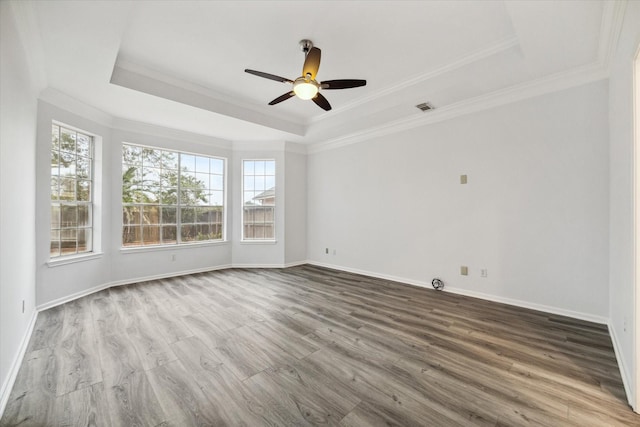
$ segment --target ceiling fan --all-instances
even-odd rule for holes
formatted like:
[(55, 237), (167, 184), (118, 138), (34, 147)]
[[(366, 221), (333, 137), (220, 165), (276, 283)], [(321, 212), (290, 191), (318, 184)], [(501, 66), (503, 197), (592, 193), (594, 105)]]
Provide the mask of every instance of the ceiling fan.
[(317, 105), (326, 111), (331, 110), (331, 106), (327, 99), (320, 93), (320, 89), (324, 90), (345, 89), (358, 87), (366, 85), (366, 80), (352, 79), (347, 79), (329, 80), (321, 82), (316, 81), (316, 76), (319, 68), (321, 56), (321, 50), (313, 45), (312, 41), (304, 39), (300, 41), (300, 45), (305, 55), (305, 59), (303, 67), (302, 75), (294, 80), (263, 72), (249, 69), (245, 69), (245, 72), (261, 77), (285, 83), (292, 84), (292, 90), (268, 103), (272, 106), (297, 95), (300, 99), (307, 100), (311, 99)]

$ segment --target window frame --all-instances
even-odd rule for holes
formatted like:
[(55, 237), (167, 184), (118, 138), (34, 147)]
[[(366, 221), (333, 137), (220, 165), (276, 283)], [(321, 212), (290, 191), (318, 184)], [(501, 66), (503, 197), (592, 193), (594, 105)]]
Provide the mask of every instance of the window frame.
[[(123, 154), (125, 146), (135, 147), (143, 150), (146, 149), (175, 154), (177, 163), (176, 170), (178, 174), (176, 186), (176, 203), (171, 205), (167, 204), (147, 204), (138, 202), (128, 203), (123, 202), (123, 182), (121, 174), (120, 181), (120, 213), (121, 217), (120, 238), (120, 250), (127, 252), (141, 252), (182, 248), (201, 245), (214, 245), (228, 242), (227, 228), (228, 206), (227, 199), (228, 171), (229, 160), (225, 157), (176, 149), (122, 141), (121, 145), (120, 158), (120, 169), (125, 165)], [(182, 224), (182, 208), (197, 208), (197, 205), (183, 205), (180, 200), (182, 189), (182, 155), (201, 157), (222, 161), (222, 174), (215, 174), (208, 170), (209, 179), (214, 175), (222, 176), (222, 190), (215, 190), (222, 192), (221, 210), (222, 218), (220, 226), (221, 239), (182, 241), (182, 225), (198, 225), (197, 222)], [(124, 210), (125, 206), (138, 206), (144, 210), (144, 206), (157, 206), (161, 211), (165, 208), (175, 209), (175, 219), (176, 235), (175, 242), (167, 243), (162, 242), (150, 244), (145, 244), (143, 239), (141, 244), (124, 245)], [(158, 225), (161, 231), (164, 223), (159, 222)], [(214, 205), (205, 205), (201, 207), (217, 207)], [(208, 192), (213, 191), (210, 187), (204, 190)], [(141, 236), (144, 240), (144, 229)], [(144, 163), (140, 166), (144, 168)]]
[[(241, 161), (241, 186), (240, 191), (241, 195), (240, 200), (240, 213), (241, 243), (260, 244), (268, 244), (276, 242), (276, 221), (277, 199), (277, 179), (278, 171), (277, 160), (274, 158), (243, 158)], [(273, 174), (274, 180), (274, 194), (273, 215), (272, 221), (273, 237), (269, 238), (247, 238), (245, 235), (245, 178), (245, 162), (250, 162), (270, 161), (274, 163), (274, 170)], [(265, 191), (269, 190), (265, 186)], [(255, 172), (252, 176), (256, 177)], [(267, 176), (265, 173), (263, 176)]]
[[(65, 264), (78, 260), (92, 258), (101, 255), (96, 250), (96, 242), (98, 238), (96, 234), (97, 225), (95, 216), (96, 212), (96, 160), (98, 156), (97, 148), (99, 136), (93, 133), (57, 120), (51, 120), (49, 128), (49, 189), (48, 203), (49, 207), (49, 240), (48, 264), (54, 265)], [(53, 177), (51, 163), (51, 157), (53, 153), (53, 126), (58, 126), (58, 154), (61, 150), (60, 143), (62, 128), (75, 133), (76, 143), (74, 150), (74, 160), (77, 166), (78, 157), (89, 159), (89, 175), (80, 181), (89, 181), (89, 201), (82, 201), (77, 199), (78, 176), (74, 174), (75, 198), (71, 201), (61, 200), (59, 196), (54, 200), (51, 192)], [(61, 233), (63, 229), (76, 229), (76, 250), (72, 253), (62, 253), (62, 238), (60, 233), (57, 241), (59, 242), (58, 255), (52, 256), (51, 248), (53, 241), (51, 237), (54, 230)], [(75, 206), (77, 211), (79, 206), (86, 206), (88, 210), (87, 220), (88, 226), (78, 226), (78, 216), (76, 212), (76, 227), (62, 227), (62, 205)], [(83, 156), (78, 153), (77, 144), (78, 133), (89, 138), (89, 156)], [(89, 230), (90, 238), (86, 240), (88, 250), (78, 252), (77, 234), (79, 229)], [(58, 227), (54, 229), (52, 216), (53, 208), (56, 203), (59, 208), (58, 219)], [(58, 179), (62, 176), (58, 174)]]

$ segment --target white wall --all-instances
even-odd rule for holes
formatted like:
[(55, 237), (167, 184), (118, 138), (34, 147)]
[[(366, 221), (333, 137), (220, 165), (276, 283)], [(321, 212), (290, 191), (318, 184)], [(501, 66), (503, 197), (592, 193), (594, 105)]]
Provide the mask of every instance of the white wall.
[[(44, 83), (31, 73), (34, 66), (29, 57), (28, 47), (21, 35), (15, 12), (15, 4), (8, 2), (0, 2), (0, 206), (0, 304), (0, 414), (8, 396), (11, 377), (19, 361), (21, 346), (35, 312), (35, 196), (35, 163), (37, 96)], [(24, 314), (22, 310), (23, 300), (25, 304)]]
[(301, 263), (306, 261), (307, 237), (307, 201), (306, 197), (307, 191), (307, 166), (306, 162), (307, 158), (305, 150), (295, 144), (288, 143), (285, 155), (285, 177), (286, 199), (286, 214), (285, 235), (286, 239), (285, 254), (285, 265), (292, 265)]
[[(608, 210), (609, 190), (607, 81), (590, 84), (439, 123), (312, 154), (308, 159), (308, 257), (314, 262), (430, 286), (432, 277), (442, 277), (448, 289), (545, 309), (603, 322), (608, 318)], [(459, 184), (460, 174), (468, 174), (468, 185)], [(469, 276), (460, 276), (461, 265), (469, 266)], [(482, 268), (488, 269), (488, 278), (479, 277)]]
[(620, 367), (628, 389), (629, 402), (634, 402), (634, 398), (640, 388), (640, 384), (633, 385), (634, 357), (634, 335), (638, 333), (634, 326), (634, 266), (633, 181), (633, 61), (640, 43), (640, 2), (628, 2), (622, 30), (614, 58), (610, 76), (609, 114), (610, 126), (610, 253), (610, 308), (610, 327), (619, 359)]

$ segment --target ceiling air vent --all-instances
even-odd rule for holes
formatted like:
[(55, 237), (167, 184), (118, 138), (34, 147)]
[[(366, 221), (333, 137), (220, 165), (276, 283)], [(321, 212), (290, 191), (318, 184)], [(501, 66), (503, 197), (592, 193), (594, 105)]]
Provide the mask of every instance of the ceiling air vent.
[(424, 103), (423, 103), (416, 105), (417, 108), (424, 112), (434, 109), (434, 106), (431, 104), (426, 102)]

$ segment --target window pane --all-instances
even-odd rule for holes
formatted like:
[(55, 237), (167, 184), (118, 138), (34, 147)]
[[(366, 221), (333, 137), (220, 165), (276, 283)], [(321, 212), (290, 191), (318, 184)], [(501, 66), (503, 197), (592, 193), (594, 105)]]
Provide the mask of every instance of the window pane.
[(264, 229), (264, 238), (267, 239), (274, 239), (275, 237), (274, 232), (274, 228), (272, 224), (265, 224)]
[(125, 225), (123, 228), (123, 246), (138, 246), (142, 244), (142, 229), (141, 225)]
[(275, 188), (275, 176), (265, 176), (265, 187), (266, 189), (270, 189)]
[(181, 170), (184, 171), (195, 172), (195, 156), (186, 154), (180, 154), (180, 162)]
[(92, 246), (91, 237), (91, 229), (87, 228), (79, 229), (77, 234), (78, 250), (77, 248), (78, 253), (86, 252), (91, 251)]
[(77, 181), (77, 188), (76, 199), (79, 201), (91, 201), (91, 181), (79, 180), (81, 181)]
[(176, 222), (176, 208), (172, 207), (162, 207), (161, 213), (162, 217), (161, 220), (163, 224), (175, 224)]
[(75, 154), (76, 148), (75, 142), (76, 138), (76, 133), (68, 129), (61, 127), (60, 138), (60, 150), (66, 152)]
[(177, 188), (167, 188), (163, 187), (160, 191), (160, 196), (159, 203), (163, 204), (164, 205), (177, 205)]
[(211, 175), (210, 177), (210, 181), (209, 188), (212, 190), (224, 190), (224, 183), (223, 176), (221, 175)]
[(59, 151), (59, 136), (60, 128), (57, 124), (52, 124), (52, 152)]
[(78, 205), (78, 227), (87, 227), (91, 225), (91, 216), (90, 205)]
[(141, 210), (139, 206), (124, 206), (123, 209), (123, 224), (126, 225), (141, 224)]
[(174, 226), (163, 226), (162, 229), (162, 243), (167, 244), (175, 244), (177, 241), (177, 226), (173, 225)]
[(153, 225), (151, 226), (143, 225), (143, 241), (145, 245), (161, 244), (160, 235), (160, 227)]
[(195, 221), (195, 209), (193, 208), (182, 208), (181, 211), (181, 221), (183, 224), (190, 223), (194, 223)]
[(73, 205), (61, 205), (61, 227), (66, 228), (77, 227), (77, 206)]
[(254, 227), (254, 238), (257, 239), (264, 239), (264, 229), (262, 224), (256, 224), (252, 227)]
[(244, 204), (247, 205), (253, 205), (255, 204), (254, 200), (253, 200), (256, 193), (252, 191), (245, 191), (244, 194)]
[(243, 223), (243, 239), (273, 239), (275, 235), (274, 233), (273, 218), (275, 207), (275, 160), (245, 160), (243, 163), (243, 204), (244, 206), (242, 219)]
[(195, 159), (195, 170), (198, 172), (203, 172), (208, 174), (209, 172), (209, 158), (207, 157), (196, 156)]
[(160, 206), (143, 206), (143, 224), (160, 224)]
[[(129, 230), (125, 233), (124, 228), (132, 226), (130, 215), (140, 215), (131, 205), (123, 213), (123, 245), (137, 243), (136, 233), (142, 233), (143, 245), (156, 241), (160, 244), (172, 244), (191, 241), (217, 239), (221, 238), (222, 223), (215, 228), (191, 227), (200, 221), (208, 225), (212, 221), (222, 221), (222, 206), (224, 202), (224, 160), (212, 158), (204, 155), (196, 155), (144, 147), (139, 149), (143, 160), (141, 169), (135, 161), (136, 152), (131, 144), (123, 144), (123, 204), (136, 203), (142, 204), (140, 217), (141, 231)], [(214, 203), (218, 205), (218, 209), (211, 208)], [(218, 173), (213, 179), (212, 170)], [(211, 190), (211, 184), (216, 186), (216, 190)], [(134, 170), (139, 169), (139, 173)]]
[(210, 169), (211, 173), (222, 175), (224, 174), (224, 160), (220, 159), (212, 159), (214, 158), (210, 159)]
[(59, 200), (59, 178), (56, 177), (52, 177), (51, 182), (51, 200), (54, 201)]
[(91, 178), (91, 173), (90, 166), (91, 162), (89, 158), (78, 157), (76, 163), (76, 176), (80, 178), (87, 178), (87, 179)]
[(60, 249), (62, 255), (69, 254), (73, 254), (77, 252), (77, 229), (61, 229), (60, 232)]
[(196, 181), (195, 186), (198, 188), (207, 189), (209, 188), (209, 184), (210, 178), (209, 180), (210, 175), (206, 173), (197, 173), (196, 176)]
[(56, 175), (56, 177), (59, 173), (58, 168), (59, 168), (60, 160), (60, 155), (59, 151), (56, 150), (52, 150), (51, 155), (51, 161), (52, 175)]
[(263, 161), (255, 161), (254, 164), (255, 172), (254, 170), (255, 175), (264, 175), (265, 171), (265, 162)]
[(195, 241), (196, 239), (197, 234), (197, 230), (195, 225), (182, 225), (181, 230), (181, 241), (184, 242), (188, 242)]
[(163, 151), (163, 167), (164, 169), (175, 170), (178, 168), (178, 154), (173, 152), (167, 151)]
[(142, 151), (141, 147), (134, 146), (130, 145), (123, 145), (123, 163), (134, 165), (141, 165), (142, 161), (141, 153)]
[(52, 230), (50, 234), (50, 256), (52, 257), (59, 256), (60, 254), (60, 241), (59, 243), (60, 235), (60, 231), (58, 230)]
[(65, 152), (61, 152), (59, 158), (59, 170), (58, 174), (61, 176), (71, 177), (75, 176), (75, 164), (76, 156), (72, 153)]
[(58, 205), (52, 205), (51, 208), (51, 230), (60, 228), (60, 206)]
[(151, 167), (160, 168), (162, 163), (162, 151), (150, 148), (142, 148), (142, 163), (144, 167)]
[(91, 157), (91, 137), (80, 133), (77, 133), (77, 155), (85, 157)]
[(271, 175), (271, 176), (275, 175), (275, 161), (266, 161), (265, 164), (265, 175)]
[(210, 194), (209, 203), (210, 205), (215, 206), (223, 206), (224, 198), (224, 193), (221, 191), (212, 191)]

